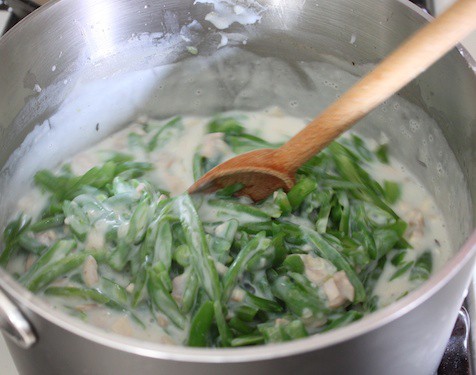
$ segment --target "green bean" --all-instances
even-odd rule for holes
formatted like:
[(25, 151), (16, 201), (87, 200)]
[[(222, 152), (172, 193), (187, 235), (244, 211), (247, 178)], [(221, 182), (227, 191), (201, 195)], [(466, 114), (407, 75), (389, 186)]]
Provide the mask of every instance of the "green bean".
[(259, 328), (264, 337), (266, 342), (279, 342), (293, 340), (309, 336), (303, 324), (300, 320), (287, 321), (284, 319), (274, 324), (270, 324), (260, 325)]
[(134, 308), (138, 306), (145, 298), (146, 300), (147, 289), (148, 273), (145, 265), (143, 265), (137, 274), (134, 280), (134, 288), (132, 294), (132, 300), (131, 304)]
[(157, 227), (157, 234), (155, 243), (154, 256), (154, 263), (159, 261), (164, 264), (166, 269), (169, 270), (172, 262), (172, 244), (173, 241), (172, 236), (172, 232), (170, 223), (166, 220), (159, 220)]
[(48, 247), (37, 240), (33, 237), (28, 235), (29, 234), (24, 234), (19, 237), (18, 241), (18, 245), (22, 248), (34, 254), (39, 255)]
[(226, 200), (215, 199), (211, 199), (207, 202), (210, 206), (217, 209), (217, 217), (226, 220), (233, 219), (240, 215), (240, 222), (247, 222), (243, 215), (249, 216), (249, 220), (256, 220), (260, 221), (269, 220), (276, 213), (268, 213), (259, 208), (253, 206)]
[(220, 301), (222, 297), (222, 290), (217, 271), (209, 250), (202, 224), (198, 216), (198, 214), (189, 196), (183, 195), (177, 199), (179, 213), (180, 219), (191, 254), (192, 264), (195, 273), (201, 285), (210, 298), (214, 303), (215, 318), (219, 332), (222, 345), (229, 346), (229, 330), (226, 323), (222, 307)]
[(33, 232), (37, 233), (40, 232), (50, 229), (56, 228), (62, 226), (64, 223), (65, 216), (62, 214), (58, 214), (53, 216), (45, 218), (37, 222), (32, 224), (29, 229)]
[(88, 255), (87, 253), (81, 253), (77, 254), (73, 254), (69, 255), (62, 259), (47, 265), (40, 269), (36, 273), (32, 274), (30, 278), (26, 281), (25, 286), (27, 288), (31, 291), (36, 292), (40, 290), (55, 280), (59, 277), (64, 275), (78, 267), (82, 264)]
[(212, 301), (208, 300), (202, 304), (194, 316), (191, 322), (187, 345), (193, 347), (206, 347), (209, 337), (209, 333), (214, 317), (214, 306)]
[(145, 147), (143, 139), (143, 137), (137, 133), (133, 132), (130, 132), (127, 138), (128, 148), (131, 150), (138, 148), (140, 149)]
[(3, 238), (5, 245), (5, 247), (0, 255), (0, 265), (6, 266), (11, 258), (16, 252), (19, 248), (17, 243), (21, 234), (25, 232), (29, 226), (31, 220), (26, 218), (24, 215), (20, 215), (17, 219), (10, 222), (6, 227), (3, 233)]
[(274, 249), (274, 253), (273, 266), (276, 267), (282, 264), (282, 263), (288, 254), (288, 249), (286, 248), (285, 239), (287, 236), (287, 234), (283, 232), (282, 233), (278, 233), (274, 235), (274, 237), (272, 241), (272, 245)]
[(65, 201), (63, 204), (63, 209), (65, 216), (65, 224), (69, 226), (71, 230), (80, 241), (84, 241), (91, 228), (90, 223), (86, 215), (76, 202), (72, 201)]
[(244, 133), (245, 129), (239, 122), (238, 120), (232, 117), (217, 117), (211, 121), (208, 125), (208, 132), (213, 133), (217, 132), (224, 133), (227, 135), (238, 135)]
[(163, 146), (166, 142), (170, 140), (174, 134), (182, 130), (181, 117), (175, 117), (166, 123), (153, 135), (151, 139), (147, 145), (147, 151), (151, 152)]
[(284, 332), (284, 336), (289, 340), (293, 340), (306, 337), (308, 336), (308, 333), (302, 321), (298, 320), (294, 320), (286, 324), (280, 325), (280, 326)]
[(120, 303), (122, 305), (128, 304), (128, 295), (124, 287), (123, 287), (112, 280), (108, 279), (109, 278), (102, 277), (100, 281), (100, 285), (98, 289), (101, 293)]
[(360, 302), (364, 301), (366, 297), (365, 290), (358, 276), (349, 264), (340, 253), (336, 250), (318, 233), (307, 228), (302, 227), (301, 229), (309, 239), (313, 245), (319, 256), (330, 261), (332, 263), (340, 270), (344, 271), (354, 287), (355, 296), (354, 298), (354, 302)]
[(229, 328), (226, 322), (225, 316), (221, 302), (219, 300), (215, 300), (213, 304), (214, 309), (215, 319), (220, 336), (220, 342), (221, 346), (226, 347), (230, 346), (231, 338), (231, 333)]
[(325, 194), (321, 194), (321, 198), (322, 198), (315, 226), (317, 232), (321, 234), (326, 233), (329, 221), (329, 219), (332, 207), (331, 201), (333, 196), (330, 192), (325, 192)]
[(226, 138), (228, 143), (231, 147), (234, 153), (239, 154), (251, 151), (256, 149), (267, 148), (277, 148), (282, 144), (274, 144), (266, 141), (258, 137), (243, 133), (239, 135), (228, 135)]
[(180, 266), (185, 267), (189, 266), (190, 264), (190, 250), (188, 246), (189, 245), (183, 244), (178, 246), (177, 247), (173, 253), (173, 258)]
[[(375, 155), (367, 148), (364, 141), (359, 137), (354, 134), (351, 134), (351, 144), (353, 148), (363, 160), (370, 162), (373, 160)], [(345, 142), (345, 139), (342, 141)]]
[(99, 290), (74, 287), (57, 287), (53, 286), (47, 288), (44, 293), (47, 295), (70, 298), (77, 298), (85, 300), (91, 300), (97, 303), (103, 304), (110, 308), (128, 313), (133, 320), (142, 328), (145, 329), (145, 325), (128, 307), (100, 291)]
[(412, 269), (410, 275), (410, 280), (414, 281), (415, 280), (427, 280), (430, 276), (433, 266), (433, 260), (431, 251), (426, 251), (418, 257), (413, 268)]
[(274, 295), (285, 303), (289, 311), (290, 311), (298, 317), (306, 320), (313, 319), (323, 319), (325, 316), (325, 308), (323, 303), (317, 295), (316, 293), (309, 293), (291, 280), (288, 276), (279, 276), (272, 285), (272, 288)]
[(293, 211), (297, 209), (301, 204), (307, 196), (317, 189), (317, 183), (314, 179), (308, 178), (302, 178), (287, 194), (288, 199), (290, 204)]
[(389, 279), (389, 281), (392, 281), (402, 276), (406, 273), (413, 267), (414, 263), (415, 262), (406, 262), (399, 268), (395, 271)]
[(248, 292), (246, 292), (246, 294), (245, 301), (253, 305), (259, 309), (265, 311), (275, 313), (279, 313), (283, 311), (283, 309), (276, 301), (270, 300), (260, 297), (259, 297)]
[(212, 300), (220, 300), (222, 292), (217, 271), (209, 250), (202, 224), (199, 218), (196, 210), (189, 196), (183, 195), (177, 199), (179, 214), (182, 225), (190, 252), (192, 261), (192, 265), (201, 285)]
[(398, 251), (391, 259), (391, 264), (395, 266), (396, 267), (400, 266), (405, 262), (406, 252), (407, 251)]
[(124, 240), (119, 240), (116, 248), (110, 256), (109, 260), (109, 264), (114, 270), (118, 271), (122, 271), (129, 259), (131, 250), (133, 246)]
[(259, 310), (257, 307), (248, 305), (239, 305), (235, 310), (234, 312), (237, 317), (243, 321), (248, 322), (252, 322)]
[(246, 322), (242, 320), (235, 316), (229, 320), (228, 324), (230, 328), (233, 332), (235, 334), (242, 334), (247, 335), (252, 333), (255, 331), (255, 327), (249, 322)]
[(225, 187), (219, 190), (217, 190), (215, 194), (217, 198), (225, 199), (230, 198), (236, 193), (240, 191), (245, 185), (240, 183), (236, 183), (238, 184), (233, 184)]
[(273, 265), (276, 258), (276, 250), (272, 243), (273, 242), (270, 238), (270, 244), (268, 247), (256, 252), (247, 263), (245, 266), (246, 271), (253, 273), (270, 268)]
[(146, 232), (149, 220), (153, 214), (153, 212), (147, 199), (143, 199), (137, 206), (134, 211), (130, 220), (129, 227), (128, 231), (126, 235), (125, 240), (128, 244), (137, 244), (141, 242)]
[(341, 215), (339, 225), (339, 231), (345, 233), (349, 234), (350, 232), (350, 206), (349, 199), (346, 193), (342, 191), (338, 191), (336, 195), (339, 204), (341, 208)]
[(377, 259), (378, 259), (384, 256), (393, 249), (400, 239), (400, 237), (396, 231), (389, 229), (379, 229), (381, 228), (373, 230), (373, 237), (375, 245), (377, 252)]
[(223, 297), (222, 301), (225, 303), (229, 298), (233, 289), (236, 285), (236, 281), (240, 275), (244, 270), (246, 265), (249, 261), (254, 256), (259, 252), (268, 248), (271, 244), (271, 239), (265, 238), (265, 234), (262, 232), (257, 235), (241, 250), (224, 276), (223, 281)]
[(184, 329), (186, 324), (186, 317), (182, 313), (174, 300), (170, 294), (168, 288), (164, 284), (157, 272), (150, 267), (147, 272), (148, 274), (147, 287), (148, 293), (154, 306), (163, 313), (180, 329)]
[(38, 258), (38, 259), (30, 268), (19, 280), (21, 283), (25, 284), (28, 282), (46, 266), (59, 260), (63, 259), (77, 246), (77, 242), (72, 240), (60, 240), (52, 246)]
[(194, 306), (197, 299), (198, 292), (199, 290), (199, 286), (197, 278), (192, 269), (189, 269), (189, 274), (186, 282), (186, 286), (182, 300), (181, 310), (185, 314), (190, 312)]
[(388, 146), (387, 144), (383, 144), (379, 146), (375, 152), (375, 154), (378, 160), (383, 163), (385, 164), (389, 164), (388, 150)]
[(283, 215), (288, 215), (292, 210), (291, 204), (288, 198), (288, 196), (283, 190), (279, 190), (274, 193), (274, 200), (275, 204), (279, 207)]
[(233, 347), (239, 347), (243, 346), (254, 345), (263, 344), (264, 342), (264, 337), (261, 335), (243, 335), (245, 336), (240, 336), (233, 339), (232, 338), (231, 345)]
[(91, 300), (95, 302), (103, 304), (107, 304), (110, 300), (108, 297), (96, 290), (92, 289), (88, 289), (76, 287), (58, 287), (52, 286), (47, 288), (44, 292), (47, 295), (55, 296), (60, 297), (72, 297), (81, 299), (86, 300)]
[(328, 323), (322, 331), (322, 332), (326, 332), (349, 324), (350, 323), (355, 321), (361, 319), (363, 315), (362, 312), (352, 310), (346, 312), (340, 316), (336, 318), (330, 319)]
[(202, 156), (200, 152), (196, 152), (194, 155), (192, 163), (192, 169), (194, 181), (196, 181), (202, 176), (205, 174), (204, 161), (205, 163), (205, 157)]
[(292, 254), (287, 256), (283, 262), (283, 267), (288, 270), (292, 272), (300, 273), (304, 273), (305, 268), (304, 263), (299, 255), (295, 254)]
[(272, 343), (281, 342), (285, 341), (285, 337), (283, 337), (283, 333), (279, 326), (272, 324), (260, 324), (262, 325), (258, 325), (259, 332), (261, 333), (264, 339), (265, 343)]
[(384, 188), (384, 195), (387, 201), (392, 204), (396, 203), (399, 199), (401, 195), (401, 189), (400, 184), (390, 181), (385, 180), (384, 183), (383, 190)]

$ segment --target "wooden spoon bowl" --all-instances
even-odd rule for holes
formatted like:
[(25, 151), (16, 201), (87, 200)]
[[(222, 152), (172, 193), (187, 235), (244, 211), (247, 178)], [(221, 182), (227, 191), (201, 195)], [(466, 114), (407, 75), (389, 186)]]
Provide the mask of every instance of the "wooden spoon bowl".
[(264, 199), (277, 190), (281, 188), (288, 192), (293, 186), (295, 182), (294, 175), (296, 171), (287, 169), (282, 162), (280, 149), (261, 149), (239, 155), (221, 164), (204, 175), (194, 184), (190, 187), (189, 192), (199, 191), (207, 193), (238, 183), (245, 185), (237, 194), (248, 196), (255, 201)]

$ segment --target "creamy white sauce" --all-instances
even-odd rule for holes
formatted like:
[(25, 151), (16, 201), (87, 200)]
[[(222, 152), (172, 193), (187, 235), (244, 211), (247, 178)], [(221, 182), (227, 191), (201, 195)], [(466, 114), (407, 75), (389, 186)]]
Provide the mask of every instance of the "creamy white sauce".
[[(412, 215), (421, 214), (423, 221), (418, 233), (408, 238), (414, 249), (408, 252), (405, 261), (416, 260), (420, 254), (427, 250), (432, 250), (434, 272), (441, 268), (451, 255), (450, 247), (443, 218), (435, 202), (414, 176), (409, 173), (402, 164), (392, 159), (390, 165), (373, 163), (369, 170), (375, 179), (380, 182), (387, 180), (399, 183), (402, 187), (401, 199), (393, 209), (406, 221), (412, 221)], [(134, 149), (136, 161), (151, 161), (154, 165), (154, 171), (150, 173), (150, 180), (173, 195), (180, 195), (194, 182), (192, 168), (194, 155), (201, 147), (210, 118), (202, 117), (183, 117), (183, 129), (178, 137), (173, 138), (161, 148), (148, 155), (139, 148)], [(274, 107), (260, 112), (238, 113), (230, 112), (230, 115), (245, 117), (248, 130), (270, 142), (284, 142), (306, 125), (305, 120), (287, 115), (279, 108)], [(111, 150), (129, 153), (127, 137), (132, 132), (138, 133), (149, 139), (145, 134), (140, 121), (132, 124), (127, 128), (109, 137), (92, 148), (75, 155), (70, 161), (73, 171), (78, 174), (82, 174), (101, 162), (101, 155)], [(383, 307), (394, 301), (404, 293), (415, 288), (416, 284), (410, 282), (408, 273), (394, 280), (388, 281), (397, 268), (388, 262), (374, 290), (374, 294), (379, 297), (379, 306)], [(18, 208), (34, 216), (44, 203), (38, 190), (34, 189), (31, 193), (20, 200)], [(203, 221), (225, 220), (233, 217), (217, 213), (217, 208), (203, 204), (199, 210)], [(103, 242), (107, 226), (98, 223), (88, 238), (93, 249)], [(256, 222), (257, 218), (244, 214), (237, 218), (242, 222)], [(300, 225), (313, 226), (305, 220), (296, 217), (294, 221)], [(235, 155), (230, 150), (224, 159), (230, 158)], [(119, 232), (126, 233), (126, 227)]]
[(205, 20), (209, 21), (217, 28), (221, 30), (226, 29), (234, 23), (238, 23), (244, 25), (248, 25), (253, 24), (261, 20), (261, 13), (266, 9), (258, 1), (248, 0), (239, 0), (235, 1), (223, 0), (195, 0), (195, 3), (213, 4), (213, 10), (205, 16)]

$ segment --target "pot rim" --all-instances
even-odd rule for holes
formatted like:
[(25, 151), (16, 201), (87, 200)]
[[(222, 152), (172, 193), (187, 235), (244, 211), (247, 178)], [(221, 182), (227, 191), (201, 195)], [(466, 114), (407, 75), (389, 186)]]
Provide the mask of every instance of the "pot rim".
[[(210, 363), (230, 363), (259, 361), (300, 354), (332, 346), (377, 329), (393, 321), (406, 314), (420, 305), (430, 298), (448, 283), (469, 262), (474, 260), (476, 253), (476, 230), (474, 230), (465, 243), (445, 265), (441, 270), (431, 276), (429, 280), (400, 300), (390, 305), (364, 317), (360, 320), (349, 325), (332, 331), (285, 343), (226, 349), (194, 348), (167, 345), (131, 338), (108, 332), (74, 318), (62, 312), (55, 310), (39, 297), (28, 291), (19, 284), (4, 270), (0, 268), (0, 287), (18, 303), (21, 308), (29, 310), (43, 318), (67, 331), (86, 339), (113, 349), (152, 358), (187, 362)], [(20, 32), (23, 24), (43, 13), (47, 12), (49, 8), (55, 6), (61, 0), (54, 0), (31, 14), (9, 31), (0, 40), (0, 49), (7, 39), (13, 38), (15, 34)], [(476, 73), (476, 61), (462, 45), (457, 45), (457, 49), (470, 68)], [(400, 3), (428, 21), (433, 18), (415, 5), (405, 0), (395, 0)]]

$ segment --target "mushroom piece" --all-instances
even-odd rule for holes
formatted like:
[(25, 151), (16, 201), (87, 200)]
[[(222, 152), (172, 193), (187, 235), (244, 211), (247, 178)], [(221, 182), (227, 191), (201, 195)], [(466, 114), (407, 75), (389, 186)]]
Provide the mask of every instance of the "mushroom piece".
[(224, 140), (224, 133), (215, 132), (217, 133), (212, 133), (205, 135), (202, 144), (201, 150), (200, 152), (203, 157), (210, 159), (215, 159), (219, 158), (222, 154), (227, 154), (230, 152), (230, 148)]
[(171, 294), (175, 301), (179, 303), (182, 301), (185, 290), (187, 278), (186, 272), (182, 274), (177, 276), (172, 280), (172, 292)]
[(242, 289), (238, 287), (235, 287), (232, 292), (231, 295), (230, 299), (235, 302), (241, 302), (244, 300), (245, 296), (245, 291)]
[(38, 241), (44, 245), (48, 246), (52, 246), (56, 241), (58, 237), (55, 231), (53, 230), (47, 230), (34, 236)]
[(158, 315), (157, 313), (157, 322), (160, 327), (164, 328), (168, 327), (169, 323), (169, 319), (164, 315), (159, 313)]
[(334, 281), (341, 295), (345, 297), (348, 300), (352, 302), (354, 299), (355, 295), (355, 291), (353, 286), (350, 282), (345, 271), (337, 271), (333, 276)]
[(411, 210), (406, 216), (408, 223), (408, 227), (406, 233), (407, 236), (410, 241), (423, 237), (425, 225), (424, 217), (422, 212), (418, 210)]
[(32, 266), (36, 261), (38, 258), (38, 256), (34, 254), (29, 254), (25, 262), (25, 266), (24, 269), (26, 273)]
[(99, 282), (98, 267), (97, 261), (96, 260), (93, 256), (89, 255), (88, 255), (83, 265), (82, 276), (86, 286), (91, 287), (95, 285)]
[(333, 278), (329, 278), (323, 285), (323, 289), (328, 299), (328, 306), (331, 308), (336, 308), (343, 305), (346, 300), (342, 294), (340, 292)]
[(320, 286), (328, 279), (329, 279), (336, 270), (336, 268), (329, 262), (325, 259), (308, 254), (301, 255), (305, 268), (305, 274), (310, 281), (316, 285)]
[(123, 316), (119, 318), (112, 324), (111, 329), (113, 332), (126, 336), (132, 336), (133, 332), (133, 328), (131, 324), (130, 319), (128, 316)]

